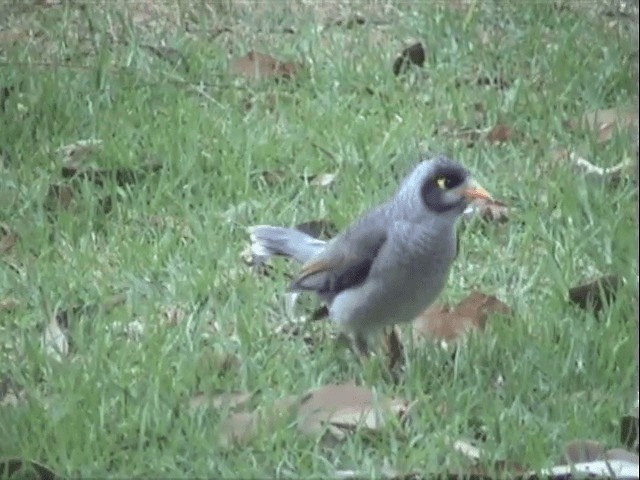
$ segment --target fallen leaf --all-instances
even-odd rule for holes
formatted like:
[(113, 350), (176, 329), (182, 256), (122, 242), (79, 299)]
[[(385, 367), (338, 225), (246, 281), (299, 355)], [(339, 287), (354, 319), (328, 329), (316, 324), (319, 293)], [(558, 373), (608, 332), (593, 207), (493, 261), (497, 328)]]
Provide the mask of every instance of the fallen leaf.
[(568, 464), (589, 462), (605, 459), (605, 451), (600, 443), (590, 440), (574, 440), (565, 445), (559, 464)]
[(390, 415), (404, 420), (409, 410), (409, 404), (404, 400), (395, 398), (393, 399), (379, 398), (369, 389), (350, 384), (327, 385), (308, 392), (303, 398), (297, 413), (298, 423), (298, 428), (304, 433), (312, 435), (321, 435), (327, 433), (335, 441), (339, 441), (345, 438), (348, 433), (360, 427), (370, 432), (377, 431), (385, 426)]
[(474, 291), (454, 307), (448, 305), (434, 304), (413, 321), (413, 334), (416, 342), (425, 338), (438, 342), (442, 341), (449, 342), (462, 337), (469, 331), (475, 329), (484, 329), (488, 317), (493, 314), (512, 315), (510, 308), (494, 296), (484, 294), (480, 292)]
[(18, 234), (15, 232), (10, 230), (8, 226), (5, 224), (0, 223), (0, 255), (6, 254), (14, 247), (17, 242), (18, 238)]
[(16, 298), (8, 296), (1, 299), (0, 300), (0, 312), (8, 312), (14, 310), (20, 306), (20, 303)]
[(485, 139), (490, 143), (504, 143), (510, 140), (513, 134), (512, 129), (505, 125), (501, 124), (497, 124), (490, 130)]
[(60, 361), (69, 354), (69, 346), (67, 338), (59, 323), (59, 316), (56, 312), (51, 318), (47, 326), (44, 331), (42, 338), (42, 345), (45, 353), (55, 360)]
[(470, 219), (477, 215), (483, 220), (491, 222), (504, 223), (508, 220), (508, 216), (510, 209), (502, 201), (483, 199), (475, 199), (465, 210), (463, 214), (465, 219)]
[(617, 292), (622, 283), (622, 279), (616, 275), (609, 275), (597, 279), (591, 282), (578, 286), (574, 287), (569, 290), (569, 297), (570, 301), (576, 304), (580, 307), (586, 310), (592, 310), (596, 312), (601, 311), (605, 304), (611, 303), (614, 299)]
[(189, 400), (189, 407), (191, 410), (195, 410), (203, 408), (217, 409), (227, 409), (231, 411), (235, 411), (246, 406), (254, 396), (254, 393), (242, 392), (228, 392), (209, 395), (202, 393), (197, 393)]
[(266, 54), (250, 51), (245, 56), (235, 59), (231, 63), (231, 70), (234, 74), (243, 76), (252, 80), (257, 80), (262, 78), (289, 79), (296, 75), (301, 67), (291, 62), (282, 62)]
[(219, 443), (224, 447), (236, 446), (249, 443), (260, 431), (261, 429), (265, 430), (272, 429), (282, 418), (291, 414), (293, 408), (298, 402), (298, 396), (286, 396), (267, 406), (262, 406), (251, 412), (242, 412), (234, 413), (225, 419), (221, 425), (221, 432), (219, 438)]
[(55, 480), (62, 477), (60, 477), (47, 467), (33, 461), (26, 460), (15, 458), (10, 458), (6, 459), (0, 459), (0, 478), (32, 479), (43, 480)]
[(283, 182), (287, 176), (285, 171), (279, 170), (272, 170), (274, 171), (267, 170), (263, 170), (254, 175), (253, 173), (252, 177), (264, 183), (267, 187), (272, 187)]
[(313, 237), (319, 239), (329, 239), (335, 236), (338, 232), (337, 226), (333, 223), (324, 219), (320, 219), (301, 223), (295, 226), (296, 229)]
[(424, 48), (421, 42), (418, 42), (404, 49), (396, 59), (393, 64), (392, 68), (394, 75), (398, 76), (401, 73), (405, 72), (411, 64), (421, 67), (423, 66), (426, 57)]
[(638, 120), (638, 111), (634, 108), (610, 108), (586, 113), (582, 117), (579, 122), (572, 121), (568, 125), (572, 128), (580, 127), (588, 129), (595, 133), (598, 142), (603, 143), (609, 141), (617, 130), (627, 130), (631, 132), (637, 132), (639, 123)]

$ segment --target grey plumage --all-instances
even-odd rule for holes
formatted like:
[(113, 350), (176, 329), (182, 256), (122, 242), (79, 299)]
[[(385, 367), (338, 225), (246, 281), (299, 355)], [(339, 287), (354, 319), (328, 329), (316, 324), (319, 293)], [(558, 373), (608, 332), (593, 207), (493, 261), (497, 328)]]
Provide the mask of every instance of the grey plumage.
[(365, 214), (328, 242), (316, 239), (295, 229), (262, 225), (249, 227), (253, 253), (258, 256), (282, 255), (290, 257), (303, 264), (302, 270), (289, 286), (292, 291), (313, 291), (328, 305), (329, 316), (346, 333), (353, 334), (359, 349), (366, 349), (367, 337), (386, 326), (410, 321), (430, 305), (444, 287), (451, 264), (456, 255), (456, 240), (455, 223), (472, 197), (488, 198), (488, 193), (471, 180), (467, 171), (457, 163), (442, 156), (420, 162), (402, 182), (392, 198)]

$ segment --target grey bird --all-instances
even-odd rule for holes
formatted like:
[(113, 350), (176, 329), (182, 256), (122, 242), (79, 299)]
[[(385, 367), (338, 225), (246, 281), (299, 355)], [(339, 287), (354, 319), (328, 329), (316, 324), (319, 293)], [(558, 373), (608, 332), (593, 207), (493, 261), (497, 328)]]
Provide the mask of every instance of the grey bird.
[(384, 327), (411, 321), (432, 303), (445, 286), (450, 268), (457, 253), (456, 222), (470, 202), (476, 199), (491, 199), (489, 193), (472, 179), (468, 171), (458, 163), (440, 154), (432, 159), (422, 161), (404, 178), (395, 194), (389, 200), (366, 213), (329, 241), (323, 241), (292, 228), (263, 225), (249, 227), (253, 255), (260, 257), (279, 255), (289, 257), (302, 264), (302, 268), (290, 285), (290, 291), (314, 291), (327, 306), (330, 319), (337, 324), (342, 332), (352, 336), (357, 350), (362, 355), (368, 355), (368, 339)]

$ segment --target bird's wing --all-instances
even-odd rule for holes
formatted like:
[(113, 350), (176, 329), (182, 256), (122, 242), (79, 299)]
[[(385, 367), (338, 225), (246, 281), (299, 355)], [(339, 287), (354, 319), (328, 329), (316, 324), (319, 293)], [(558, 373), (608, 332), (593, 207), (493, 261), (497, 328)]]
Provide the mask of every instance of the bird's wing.
[(381, 224), (376, 228), (369, 223), (366, 228), (357, 228), (349, 230), (329, 244), (321, 254), (304, 264), (299, 274), (290, 285), (290, 289), (294, 291), (306, 290), (324, 294), (335, 295), (342, 291), (356, 286), (364, 282), (380, 250), (387, 240), (386, 228)]

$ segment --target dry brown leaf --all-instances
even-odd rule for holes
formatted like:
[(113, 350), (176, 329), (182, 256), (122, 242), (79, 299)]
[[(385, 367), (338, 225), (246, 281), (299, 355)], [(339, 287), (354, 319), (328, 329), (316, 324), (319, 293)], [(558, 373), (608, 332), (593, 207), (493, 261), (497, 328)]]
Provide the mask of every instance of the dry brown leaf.
[(486, 137), (487, 142), (492, 143), (504, 143), (508, 141), (512, 138), (513, 133), (511, 128), (505, 125), (501, 124), (497, 124), (490, 130)]
[(244, 412), (234, 413), (224, 420), (221, 426), (221, 433), (219, 437), (220, 444), (224, 447), (242, 445), (248, 443), (259, 433), (260, 429), (267, 429), (271, 428), (284, 417), (289, 415), (298, 401), (298, 396), (286, 396), (276, 401), (272, 404), (268, 406), (263, 406), (252, 412)]
[(189, 402), (189, 408), (192, 410), (203, 408), (217, 409), (227, 409), (231, 411), (235, 411), (246, 406), (250, 402), (254, 395), (253, 393), (243, 392), (227, 392), (225, 393), (219, 393), (210, 395), (202, 393), (198, 393), (191, 398)]
[(257, 427), (259, 419), (258, 415), (253, 412), (242, 412), (235, 413), (225, 419), (221, 426), (221, 433), (219, 437), (219, 441), (223, 447), (228, 447), (232, 445), (245, 444), (249, 442), (257, 433)]
[(569, 297), (570, 301), (576, 304), (580, 307), (587, 310), (600, 311), (604, 307), (605, 303), (609, 303), (613, 301), (618, 290), (622, 283), (622, 279), (616, 275), (609, 275), (597, 279), (591, 282), (578, 286), (574, 287), (569, 290)]
[(507, 221), (510, 209), (503, 202), (496, 200), (480, 199), (476, 199), (464, 210), (464, 218), (469, 219), (475, 216), (479, 216), (480, 218), (489, 222), (503, 223)]
[(433, 305), (413, 321), (413, 334), (416, 342), (426, 338), (436, 342), (441, 341), (449, 342), (462, 337), (468, 331), (474, 329), (484, 329), (488, 316), (495, 313), (505, 315), (511, 315), (510, 308), (494, 296), (475, 291), (454, 307), (447, 305)]
[(610, 109), (606, 109), (585, 113), (579, 122), (570, 122), (570, 126), (575, 128), (578, 125), (593, 131), (596, 135), (598, 142), (603, 143), (609, 141), (617, 130), (626, 130), (636, 132), (638, 131), (638, 111), (634, 108), (614, 108)]
[(425, 59), (426, 57), (424, 48), (421, 42), (418, 42), (404, 49), (396, 59), (393, 64), (392, 70), (395, 76), (406, 71), (411, 64), (421, 67), (424, 65)]
[(351, 384), (327, 385), (311, 391), (306, 394), (301, 402), (298, 411), (298, 427), (304, 434), (317, 435), (328, 432), (334, 441), (339, 441), (345, 438), (348, 432), (355, 430), (359, 426), (371, 432), (383, 428), (390, 416), (395, 416), (402, 419), (406, 417), (409, 407), (408, 402), (401, 399), (395, 399), (377, 398), (371, 390)]
[(605, 451), (600, 443), (590, 440), (573, 440), (565, 445), (563, 453), (558, 464), (568, 464), (588, 462), (599, 460), (605, 458)]
[(243, 76), (252, 80), (257, 80), (262, 78), (289, 79), (295, 76), (298, 71), (300, 70), (301, 66), (291, 62), (282, 62), (268, 55), (253, 51), (249, 51), (245, 56), (235, 59), (231, 63), (231, 70), (234, 74)]
[(14, 232), (9, 230), (5, 225), (0, 224), (0, 255), (6, 254), (14, 247), (18, 240), (18, 234)]
[(20, 306), (20, 302), (14, 297), (9, 296), (1, 299), (0, 300), (0, 312), (7, 312), (12, 311), (19, 307)]
[(274, 171), (267, 170), (263, 170), (251, 176), (259, 181), (264, 183), (266, 186), (271, 187), (281, 183), (286, 180), (287, 176), (286, 172), (282, 170), (272, 170)]

